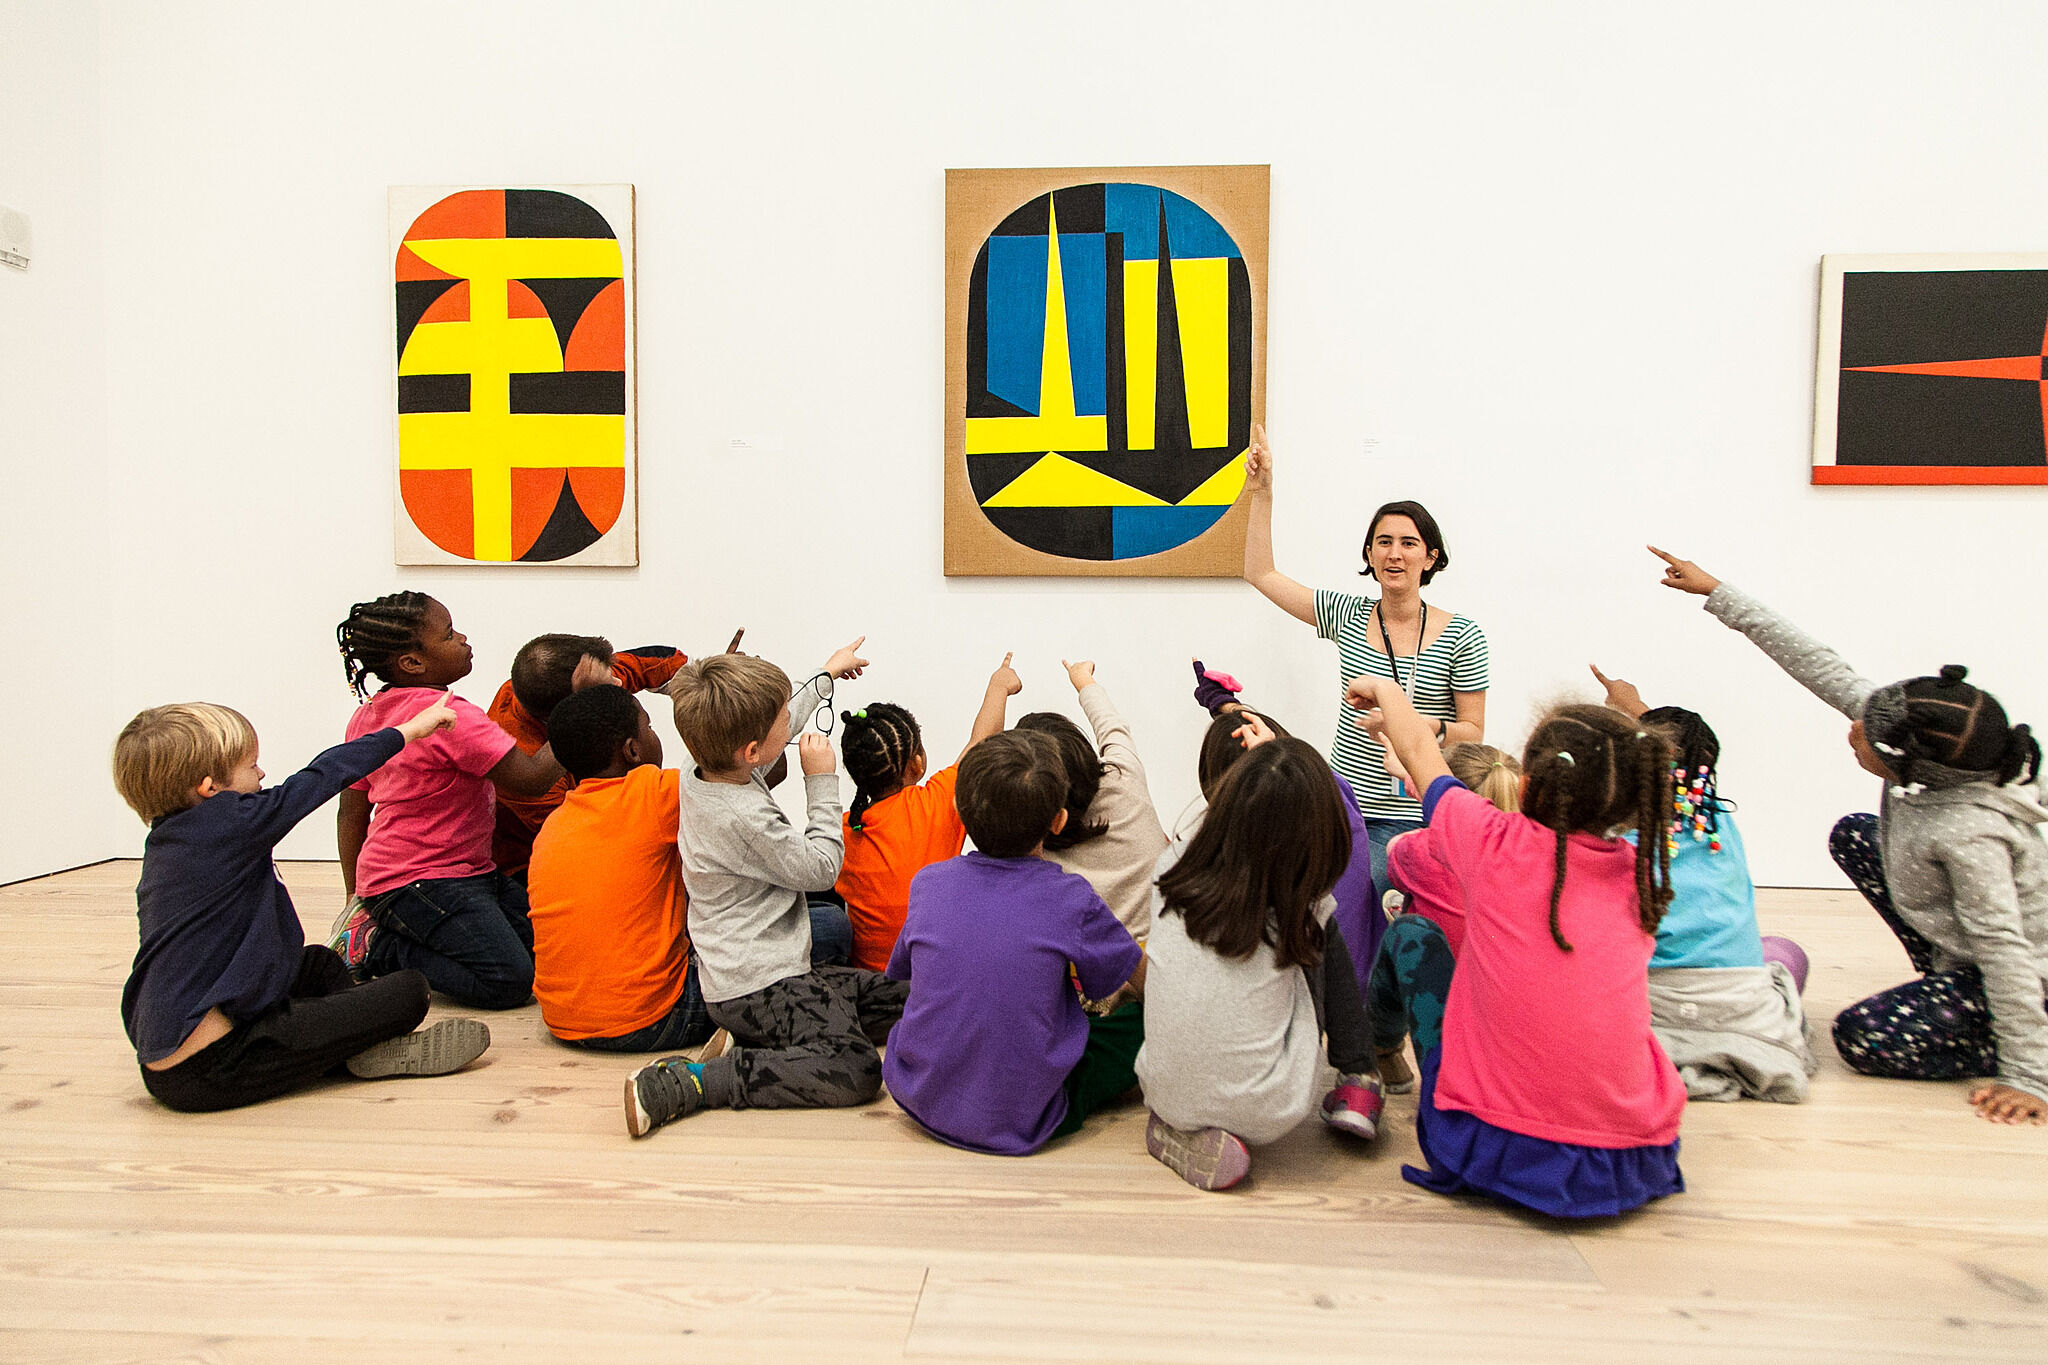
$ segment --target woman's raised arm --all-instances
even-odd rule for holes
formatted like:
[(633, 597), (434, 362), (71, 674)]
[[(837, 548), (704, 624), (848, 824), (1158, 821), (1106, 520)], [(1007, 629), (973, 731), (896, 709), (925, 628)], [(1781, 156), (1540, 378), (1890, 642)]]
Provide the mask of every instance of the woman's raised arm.
[(1272, 455), (1262, 425), (1254, 425), (1245, 469), (1249, 497), (1249, 515), (1242, 577), (1282, 610), (1311, 626), (1316, 625), (1315, 591), (1276, 570), (1272, 545)]

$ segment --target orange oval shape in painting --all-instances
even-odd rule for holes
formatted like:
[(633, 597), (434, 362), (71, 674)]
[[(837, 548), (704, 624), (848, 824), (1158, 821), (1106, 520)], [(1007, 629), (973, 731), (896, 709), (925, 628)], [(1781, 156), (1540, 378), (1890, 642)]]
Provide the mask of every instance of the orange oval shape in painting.
[(426, 539), (450, 556), (477, 562), (553, 562), (580, 554), (617, 525), (625, 508), (629, 456), (626, 260), (618, 234), (597, 207), (561, 190), (509, 189), (464, 190), (442, 197), (414, 218), (395, 255), (399, 491), (405, 515)]

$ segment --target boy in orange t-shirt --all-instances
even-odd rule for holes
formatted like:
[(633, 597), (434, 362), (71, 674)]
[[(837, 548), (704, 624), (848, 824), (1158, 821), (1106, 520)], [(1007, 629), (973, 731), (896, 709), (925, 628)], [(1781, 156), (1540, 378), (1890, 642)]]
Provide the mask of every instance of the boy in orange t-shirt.
[[(855, 797), (843, 819), (845, 859), (834, 889), (844, 900), (853, 931), (851, 966), (885, 972), (905, 919), (911, 879), (925, 867), (960, 855), (967, 833), (956, 811), (954, 794), (959, 760), (925, 780), (927, 760), (917, 723), (909, 711), (892, 703), (875, 703), (855, 712), (843, 712), (842, 755), (846, 771), (856, 784)], [(1004, 730), (1007, 699), (1022, 690), (1009, 653), (991, 677), (962, 755), (980, 741)]]
[(534, 989), (548, 1030), (563, 1043), (610, 1052), (672, 1052), (704, 1045), (715, 1031), (699, 992), (686, 926), (686, 899), (677, 845), (679, 771), (661, 768), (662, 748), (643, 707), (621, 686), (602, 685), (579, 690), (555, 706), (548, 725), (555, 753), (577, 781), (535, 839), (529, 879), (535, 962)]

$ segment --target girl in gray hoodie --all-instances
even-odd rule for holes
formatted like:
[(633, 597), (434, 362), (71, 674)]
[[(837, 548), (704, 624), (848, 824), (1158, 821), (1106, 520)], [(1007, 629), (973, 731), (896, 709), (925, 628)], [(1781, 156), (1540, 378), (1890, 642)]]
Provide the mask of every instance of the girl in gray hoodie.
[(2048, 1123), (2048, 851), (2036, 829), (2048, 816), (2040, 801), (2040, 749), (2026, 725), (2010, 726), (1996, 699), (1965, 682), (1962, 666), (1880, 687), (1861, 677), (1838, 655), (1753, 598), (1686, 561), (1650, 547), (1666, 563), (1665, 586), (1706, 598), (1706, 611), (1747, 636), (1803, 686), (1851, 719), (1850, 743), (1862, 767), (1885, 780), (1878, 815), (1848, 815), (1835, 827), (1830, 851), (1900, 939), (1921, 977), (1849, 1007), (1834, 1022), (1835, 1045), (1851, 1068), (1865, 1074), (1918, 1079), (1995, 1078), (1971, 1090), (1970, 1101), (1984, 1118), (2003, 1123)]

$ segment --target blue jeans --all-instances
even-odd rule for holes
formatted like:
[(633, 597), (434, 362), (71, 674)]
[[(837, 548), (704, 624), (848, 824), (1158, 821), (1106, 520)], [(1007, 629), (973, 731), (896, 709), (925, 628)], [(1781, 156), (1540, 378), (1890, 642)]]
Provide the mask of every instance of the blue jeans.
[(832, 893), (807, 893), (812, 943), (810, 962), (812, 966), (845, 965), (850, 961), (853, 937), (849, 916), (842, 903)]
[(669, 1053), (700, 1046), (716, 1031), (702, 999), (696, 963), (693, 959), (686, 973), (682, 994), (669, 1014), (654, 1023), (628, 1033), (609, 1037), (558, 1040), (571, 1046), (598, 1051), (620, 1053)]
[(1388, 878), (1387, 867), (1387, 848), (1394, 838), (1404, 833), (1420, 829), (1424, 826), (1418, 821), (1366, 817), (1364, 821), (1370, 850), (1371, 872), (1374, 887), (1382, 893), (1392, 885)]
[(369, 943), (362, 970), (371, 979), (407, 968), (423, 972), (431, 986), (465, 1006), (484, 1009), (513, 1009), (531, 1000), (534, 972), (532, 953), (533, 936), (525, 887), (495, 871), (471, 877), (423, 880), (364, 899), (364, 907), (379, 929)]

